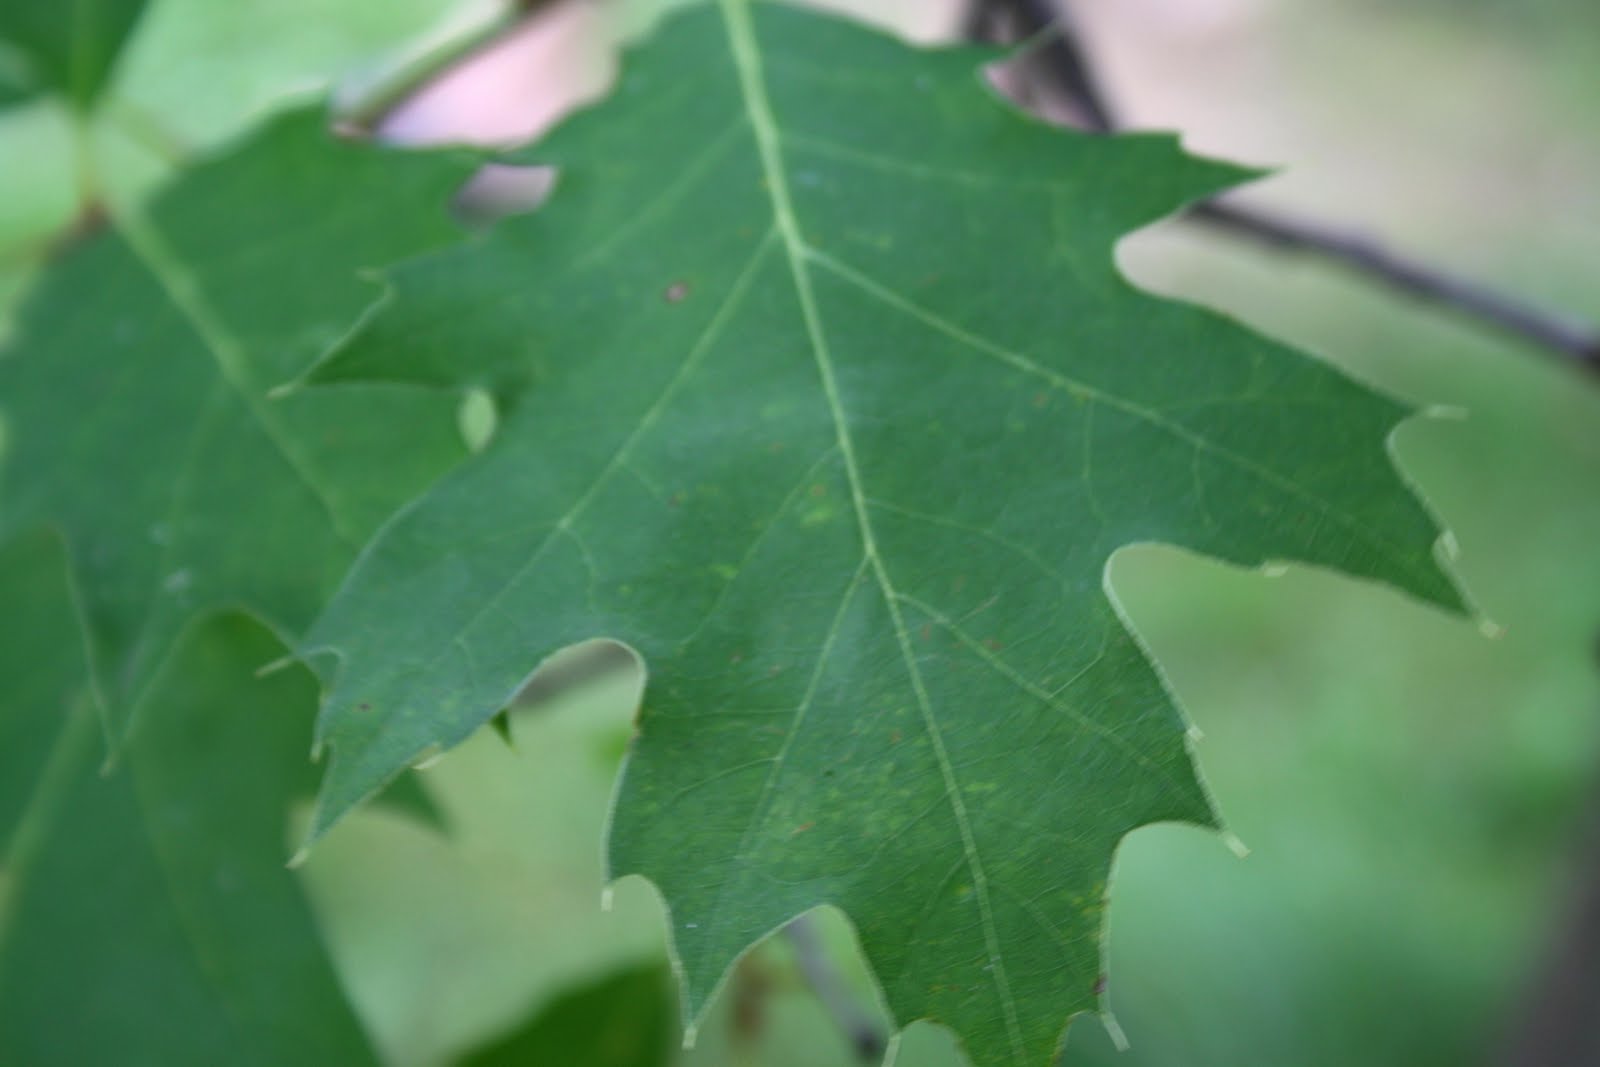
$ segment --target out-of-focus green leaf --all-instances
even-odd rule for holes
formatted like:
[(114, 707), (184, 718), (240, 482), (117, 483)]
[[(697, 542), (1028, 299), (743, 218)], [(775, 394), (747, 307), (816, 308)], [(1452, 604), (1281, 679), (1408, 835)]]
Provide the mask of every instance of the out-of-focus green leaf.
[(494, 442), (382, 531), (304, 645), (340, 656), (320, 729), (335, 751), (314, 834), (432, 747), (456, 743), (510, 701), (544, 654), (597, 634), (626, 640), (646, 658), (652, 678), (610, 833), (613, 872), (647, 874), (664, 892), (694, 1014), (740, 951), (793, 915), (827, 901), (852, 917), (897, 1021), (936, 1017), (960, 1031), (977, 1064), (1048, 1062), (1067, 1015), (1096, 1005), (1104, 882), (1118, 840), (1148, 821), (1213, 819), (1188, 757), (1182, 720), (1102, 587), (1107, 556), (1129, 541), (1168, 541), (1242, 564), (1296, 559), (1383, 581), (1451, 609), (1461, 600), (1431, 555), (1437, 529), (1388, 462), (1386, 439), (1408, 409), (1221, 319), (1138, 294), (1115, 274), (1110, 249), (1121, 234), (1242, 177), (1239, 170), (1187, 158), (1169, 137), (1093, 138), (1048, 129), (1001, 104), (980, 82), (981, 51), (919, 53), (857, 28), (777, 6), (733, 1), (677, 19), (636, 56), (611, 100), (564, 127), (527, 158), (562, 168), (552, 202), (484, 242), (396, 271), (394, 298), (318, 377), (494, 385), (508, 402)]
[(126, 42), (143, 13), (148, 0), (6, 0), (0, 7), (0, 41), (9, 42), (27, 58), (27, 81), (42, 90), (61, 94), (79, 111), (90, 111), (107, 83)]
[(14, 621), (0, 641), (0, 857), (4, 853), (45, 772), (50, 748), (66, 724), (67, 716), (87, 674), (77, 620), (65, 591), (64, 557), (58, 540), (40, 532), (0, 549), (0, 589), (6, 590), (6, 610)]
[(34, 84), (25, 58), (18, 48), (0, 39), (0, 110), (33, 99), (37, 94), (37, 88)]
[(592, 1067), (667, 1067), (676, 1046), (677, 1029), (670, 971), (660, 964), (623, 972), (559, 998), (523, 1028), (462, 1059), (460, 1067), (528, 1067), (541, 1064)]
[[(362, 1064), (375, 1062), (358, 1022), (344, 1000), (295, 877), (284, 865), (289, 803), (306, 789), (313, 772), (305, 748), (316, 691), (303, 670), (255, 679), (255, 668), (283, 651), (260, 627), (234, 615), (193, 629), (152, 688), (139, 731), (107, 772), (92, 707), (81, 700), (71, 718), (16, 695), (10, 680), (54, 681), (54, 665), (42, 662), (38, 677), (10, 662), (0, 708), (9, 735), (16, 719), (42, 716), (56, 729), (51, 751), (22, 815), (22, 826), (6, 859), (7, 894), (0, 918), (0, 1062), (41, 1067), (99, 1064), (212, 1067), (217, 1064)], [(57, 600), (65, 599), (57, 567)]]
[(119, 75), (118, 94), (134, 101), (185, 144), (212, 145), (263, 114), (283, 108), (286, 95), (325, 90), (342, 79), (361, 75), (376, 59), (421, 34), (457, 5), (431, 0), (257, 0), (162, 0), (154, 6)]
[(388, 1063), (446, 1063), (525, 1022), (530, 1006), (541, 1006), (596, 977), (663, 958), (659, 901), (644, 883), (618, 885), (607, 909), (600, 906), (605, 880), (599, 842), (637, 691), (637, 680), (621, 678), (572, 692), (516, 722), (514, 748), (486, 731), (413, 777), (421, 779), (445, 816), (448, 837), (380, 810), (361, 809), (314, 852), (301, 871), (339, 970)]
[(148, 208), (119, 215), (109, 232), (77, 249), (40, 277), (0, 361), (0, 413), (6, 421), (8, 449), (0, 481), (0, 536), (45, 523), (60, 529), (67, 543), (90, 635), (92, 663), (116, 733), (183, 626), (199, 612), (238, 605), (256, 613), (279, 634), (293, 638), (312, 617), (367, 536), (386, 515), (465, 453), (455, 429), (456, 398), (437, 391), (389, 386), (272, 397), (271, 388), (300, 371), (360, 315), (374, 294), (359, 272), (433, 246), (455, 233), (445, 204), (470, 163), (459, 157), (396, 154), (334, 141), (317, 109), (280, 117), (240, 147), (187, 173)]

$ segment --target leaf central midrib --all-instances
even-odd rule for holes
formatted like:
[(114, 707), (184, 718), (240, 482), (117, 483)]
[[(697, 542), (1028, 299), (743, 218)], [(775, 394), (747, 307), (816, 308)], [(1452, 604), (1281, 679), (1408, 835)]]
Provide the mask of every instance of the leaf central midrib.
[(811, 251), (799, 224), (789, 189), (778, 126), (767, 93), (758, 41), (749, 13), (749, 0), (721, 0), (721, 8), (747, 116), (756, 140), (765, 186), (773, 212), (775, 229), (783, 245), (822, 388), (834, 425), (864, 552), (896, 632), (896, 638), (962, 840), (963, 850), (980, 911), (990, 969), (1005, 1016), (1011, 1052), (1020, 1061), (1025, 1055), (1018, 1016), (1003, 962), (987, 881), (963, 797), (912, 648), (900, 607), (900, 600), (878, 550), (867, 506), (867, 499), (808, 265)]

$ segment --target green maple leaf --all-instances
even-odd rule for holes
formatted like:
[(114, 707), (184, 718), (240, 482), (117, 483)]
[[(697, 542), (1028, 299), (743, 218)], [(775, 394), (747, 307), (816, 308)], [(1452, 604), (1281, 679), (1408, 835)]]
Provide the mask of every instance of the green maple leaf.
[(252, 611), (288, 640), (303, 632), (368, 534), (394, 509), (462, 456), (453, 397), (440, 391), (385, 385), (271, 399), (270, 388), (297, 374), (348, 328), (372, 300), (360, 271), (433, 247), (458, 234), (446, 211), (449, 193), (468, 172), (465, 158), (388, 153), (334, 142), (319, 111), (312, 108), (280, 117), (242, 145), (182, 176), (146, 208), (119, 210), (110, 229), (47, 271), (19, 316), (14, 341), (0, 357), (0, 409), (7, 431), (6, 465), (0, 473), (0, 538), (40, 524), (59, 528), (69, 547), (94, 673), (114, 739), (186, 623), (204, 612), (231, 607)]
[(144, 11), (148, 0), (8, 0), (0, 9), (0, 42), (9, 44), (18, 52), (20, 70), (9, 78), (0, 78), (11, 83), (11, 93), (0, 90), (0, 101), (15, 102), (34, 92), (45, 91), (62, 95), (79, 112), (92, 109), (106, 85), (125, 44)]
[(666, 898), (690, 1016), (696, 1016), (739, 952), (798, 912), (828, 902), (852, 917), (895, 1019), (937, 1018), (957, 1029), (977, 1064), (1045, 1064), (1069, 1015), (1097, 1005), (1104, 885), (1120, 837), (1154, 820), (1216, 821), (1186, 749), (1185, 724), (1103, 585), (1108, 555), (1127, 542), (1164, 541), (1245, 565), (1294, 559), (1381, 581), (1453, 610), (1462, 604), (1431, 553), (1437, 530), (1390, 465), (1385, 442), (1406, 408), (1219, 317), (1141, 295), (1115, 273), (1110, 251), (1119, 236), (1246, 176), (1182, 154), (1169, 136), (1098, 138), (1053, 130), (1010, 109), (980, 82), (980, 50), (916, 51), (839, 21), (734, 0), (678, 19), (632, 60), (612, 99), (569, 123), (526, 157), (561, 168), (553, 201), (482, 242), (395, 271), (390, 303), (317, 376), (491, 385), (506, 407), (495, 442), (384, 527), (304, 645), (338, 660), (319, 731), (333, 750), (314, 835), (423, 753), (459, 741), (511, 700), (545, 654), (600, 634), (628, 642), (651, 672), (609, 835), (611, 873), (649, 876)]
[(283, 648), (258, 627), (234, 617), (195, 627), (149, 692), (150, 710), (112, 775), (101, 774), (102, 752), (92, 707), (80, 698), (85, 672), (58, 541), (37, 535), (0, 550), (0, 581), (8, 593), (7, 607), (28, 624), (0, 646), (0, 798), (6, 886), (0, 909), (0, 1063), (37, 1065), (367, 1064), (377, 1062), (335, 978), (306, 900), (282, 860), (289, 803), (308, 795), (315, 782), (305, 746), (316, 694), (304, 671), (286, 671), (261, 681), (252, 672)]

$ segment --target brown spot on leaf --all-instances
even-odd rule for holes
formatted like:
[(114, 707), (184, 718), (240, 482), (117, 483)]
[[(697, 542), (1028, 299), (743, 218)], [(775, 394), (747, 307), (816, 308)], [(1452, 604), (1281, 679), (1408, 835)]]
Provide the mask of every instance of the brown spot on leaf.
[(687, 283), (680, 280), (669, 285), (664, 292), (664, 299), (669, 303), (675, 304), (683, 301), (689, 294), (689, 287)]

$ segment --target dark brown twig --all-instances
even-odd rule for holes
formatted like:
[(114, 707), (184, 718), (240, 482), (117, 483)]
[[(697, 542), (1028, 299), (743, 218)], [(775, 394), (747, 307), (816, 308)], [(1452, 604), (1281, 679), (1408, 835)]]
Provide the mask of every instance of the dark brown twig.
[(1185, 217), (1245, 236), (1280, 251), (1298, 251), (1320, 256), (1366, 276), (1380, 280), (1393, 289), (1479, 319), (1505, 332), (1567, 357), (1591, 373), (1600, 374), (1600, 333), (1574, 320), (1536, 307), (1484, 284), (1449, 274), (1389, 250), (1377, 241), (1363, 235), (1332, 229), (1215, 199), (1192, 207)]
[[(1251, 239), (1275, 249), (1315, 255), (1393, 289), (1453, 311), (1562, 356), (1591, 373), (1600, 375), (1600, 329), (1533, 306), (1518, 298), (1392, 251), (1373, 238), (1239, 204), (1215, 199), (1193, 206), (1184, 217)], [(966, 26), (971, 37), (1004, 42), (1032, 39), (1033, 43), (1024, 60), (1025, 71), (1073, 106), (1087, 129), (1107, 133), (1120, 127), (1084, 46), (1066, 13), (1048, 0), (974, 0)]]

